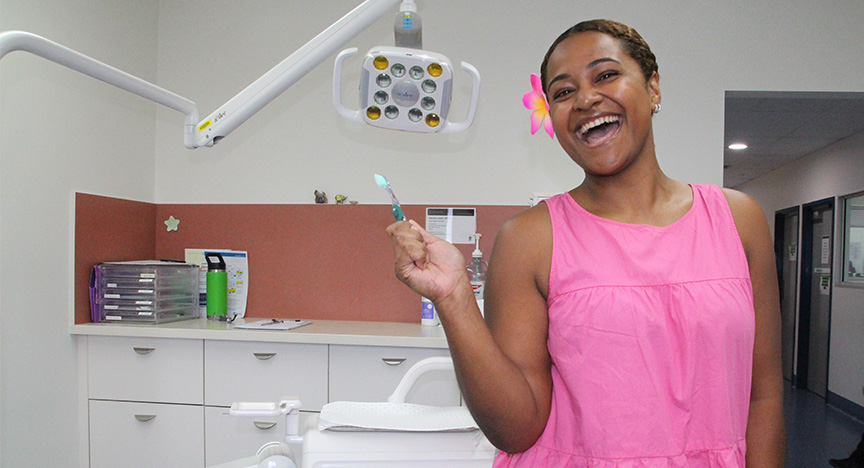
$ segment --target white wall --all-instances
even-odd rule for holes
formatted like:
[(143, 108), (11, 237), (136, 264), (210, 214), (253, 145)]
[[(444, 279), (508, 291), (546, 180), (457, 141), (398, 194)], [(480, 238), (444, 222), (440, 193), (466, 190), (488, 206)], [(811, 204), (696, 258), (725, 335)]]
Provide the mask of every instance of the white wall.
[[(253, 202), (310, 203), (314, 189), (346, 194), (362, 203), (386, 203), (386, 198), (371, 181), (373, 172), (386, 174), (404, 203), (522, 204), (535, 191), (563, 191), (579, 184), (582, 174), (549, 136), (529, 134), (529, 112), (522, 107), (521, 95), (530, 90), (529, 75), (536, 72), (549, 43), (562, 31), (583, 18), (610, 17), (632, 24), (644, 35), (659, 58), (664, 111), (655, 119), (660, 162), (672, 176), (694, 182), (722, 183), (723, 94), (727, 90), (861, 90), (864, 86), (859, 68), (864, 4), (854, 1), (687, 2), (657, 1), (580, 2), (555, 0), (486, 2), (479, 0), (419, 1), (426, 48), (476, 65), (484, 79), (476, 125), (465, 134), (448, 136), (417, 135), (383, 131), (342, 120), (331, 107), (332, 58), (214, 148), (188, 152), (179, 143), (180, 116), (160, 110), (157, 147), (157, 202)], [(330, 0), (310, 5), (300, 0), (263, 0), (250, 4), (225, 0), (199, 1), (161, 2), (159, 68), (160, 84), (196, 101), (205, 116), (356, 4), (358, 0)], [(375, 45), (392, 45), (391, 18), (384, 18), (350, 44), (364, 52)], [(465, 73), (456, 71), (455, 119), (463, 117), (469, 84)], [(345, 93), (356, 88), (360, 59), (355, 57), (346, 64)], [(226, 181), (220, 188), (209, 183), (216, 178)], [(355, 108), (355, 98), (344, 102)]]
[[(80, 191), (145, 200), (154, 199), (155, 107), (146, 101), (24, 52), (12, 52), (0, 62), (0, 257), (0, 402), (0, 466), (77, 466), (86, 453), (79, 448), (80, 421), (86, 421), (86, 409), (79, 406), (79, 367), (76, 339), (68, 334), (72, 303), (72, 192)], [(156, 1), (89, 0), (77, 2), (17, 0), (2, 0), (1, 30), (24, 29), (47, 37), (149, 80), (156, 79), (156, 39), (158, 7)]]
[[(738, 188), (759, 200), (769, 220), (773, 224), (774, 212), (830, 197), (846, 195), (864, 190), (864, 165), (861, 158), (864, 153), (864, 133), (859, 133), (818, 152), (782, 167), (758, 179), (749, 182)], [(836, 274), (832, 292), (829, 362), (828, 390), (860, 405), (864, 406), (862, 391), (864, 384), (864, 312), (864, 287), (838, 287)], [(842, 206), (839, 202), (835, 207), (835, 236), (834, 243), (835, 271), (842, 271), (842, 253), (838, 246), (843, 246)]]
[[(818, 91), (863, 91), (862, 52), (864, 3), (856, 1), (679, 2), (623, 0), (619, 2), (419, 0), (426, 48), (476, 65), (484, 78), (477, 124), (464, 134), (437, 136), (388, 132), (342, 121), (330, 107), (331, 62), (315, 70), (216, 147), (189, 151), (182, 147), (182, 116), (32, 57), (12, 54), (0, 63), (0, 331), (0, 465), (25, 466), (25, 458), (50, 441), (58, 446), (45, 454), (58, 466), (73, 466), (78, 460), (79, 417), (74, 396), (79, 387), (75, 343), (66, 330), (71, 308), (71, 190), (159, 202), (310, 203), (314, 188), (345, 195), (364, 204), (388, 202), (370, 177), (376, 172), (388, 175), (404, 203), (469, 204), (522, 204), (536, 191), (563, 191), (581, 182), (581, 173), (547, 135), (529, 135), (529, 113), (520, 103), (549, 43), (562, 31), (582, 18), (609, 17), (633, 24), (653, 46), (660, 63), (663, 111), (655, 120), (660, 162), (673, 177), (695, 182), (722, 182), (723, 103), (725, 90)], [(359, 0), (233, 2), (228, 0), (97, 0), (63, 1), (2, 0), (1, 30), (27, 29), (83, 51), (196, 101), (205, 116), (352, 7)], [(391, 19), (385, 17), (351, 43), (363, 52), (375, 45), (392, 45)], [(453, 116), (463, 118), (470, 80), (457, 69)], [(344, 80), (346, 94), (356, 85), (356, 73)], [(359, 71), (358, 57), (346, 64)], [(208, 182), (218, 178), (224, 182), (220, 188)]]

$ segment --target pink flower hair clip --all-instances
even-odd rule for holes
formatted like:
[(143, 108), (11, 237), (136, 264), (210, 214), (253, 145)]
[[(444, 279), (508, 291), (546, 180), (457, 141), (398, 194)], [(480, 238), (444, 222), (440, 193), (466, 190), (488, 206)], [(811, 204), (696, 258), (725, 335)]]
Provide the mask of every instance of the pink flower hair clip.
[(535, 134), (542, 125), (551, 138), (554, 138), (554, 134), (547, 101), (542, 89), (540, 78), (535, 74), (531, 74), (530, 80), (533, 89), (523, 95), (523, 104), (527, 109), (532, 110), (531, 117), (531, 135)]

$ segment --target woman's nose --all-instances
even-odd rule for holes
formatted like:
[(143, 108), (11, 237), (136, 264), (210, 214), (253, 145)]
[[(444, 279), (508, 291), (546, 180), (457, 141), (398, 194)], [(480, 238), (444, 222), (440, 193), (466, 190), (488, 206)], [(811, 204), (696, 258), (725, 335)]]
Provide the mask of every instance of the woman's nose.
[(574, 103), (574, 108), (578, 110), (589, 110), (602, 100), (602, 96), (591, 87), (583, 87), (579, 90)]

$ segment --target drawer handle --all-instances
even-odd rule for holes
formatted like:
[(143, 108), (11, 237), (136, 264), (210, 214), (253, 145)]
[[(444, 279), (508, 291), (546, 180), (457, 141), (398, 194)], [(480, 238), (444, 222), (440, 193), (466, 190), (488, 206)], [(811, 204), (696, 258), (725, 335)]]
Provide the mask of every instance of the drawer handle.
[(155, 418), (157, 416), (155, 415), (151, 415), (135, 414), (135, 419), (141, 422), (147, 422)]
[(141, 355), (145, 355), (150, 353), (156, 349), (154, 348), (135, 347), (133, 348), (135, 352)]
[(256, 358), (260, 360), (267, 360), (272, 358), (277, 354), (275, 353), (253, 353)]
[(268, 430), (274, 427), (278, 423), (274, 422), (258, 421), (254, 421), (254, 425), (259, 429), (264, 430)]
[(406, 358), (382, 358), (382, 361), (386, 364), (390, 366), (397, 366), (401, 364), (405, 361), (406, 361)]

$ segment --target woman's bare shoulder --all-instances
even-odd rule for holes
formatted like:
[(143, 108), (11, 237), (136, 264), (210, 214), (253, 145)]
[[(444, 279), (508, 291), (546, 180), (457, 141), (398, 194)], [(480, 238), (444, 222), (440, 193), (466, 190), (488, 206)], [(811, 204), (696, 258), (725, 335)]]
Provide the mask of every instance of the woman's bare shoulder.
[(547, 203), (539, 203), (533, 207), (518, 213), (505, 222), (500, 231), (499, 236), (503, 234), (506, 238), (514, 237), (521, 239), (527, 236), (539, 240), (536, 236), (541, 236), (545, 234), (551, 234), (551, 217)]
[(749, 252), (753, 245), (761, 241), (767, 231), (767, 220), (765, 214), (760, 205), (753, 197), (745, 193), (732, 189), (726, 188), (722, 188), (723, 193), (726, 198), (728, 204), (734, 221), (740, 237), (745, 249)]

